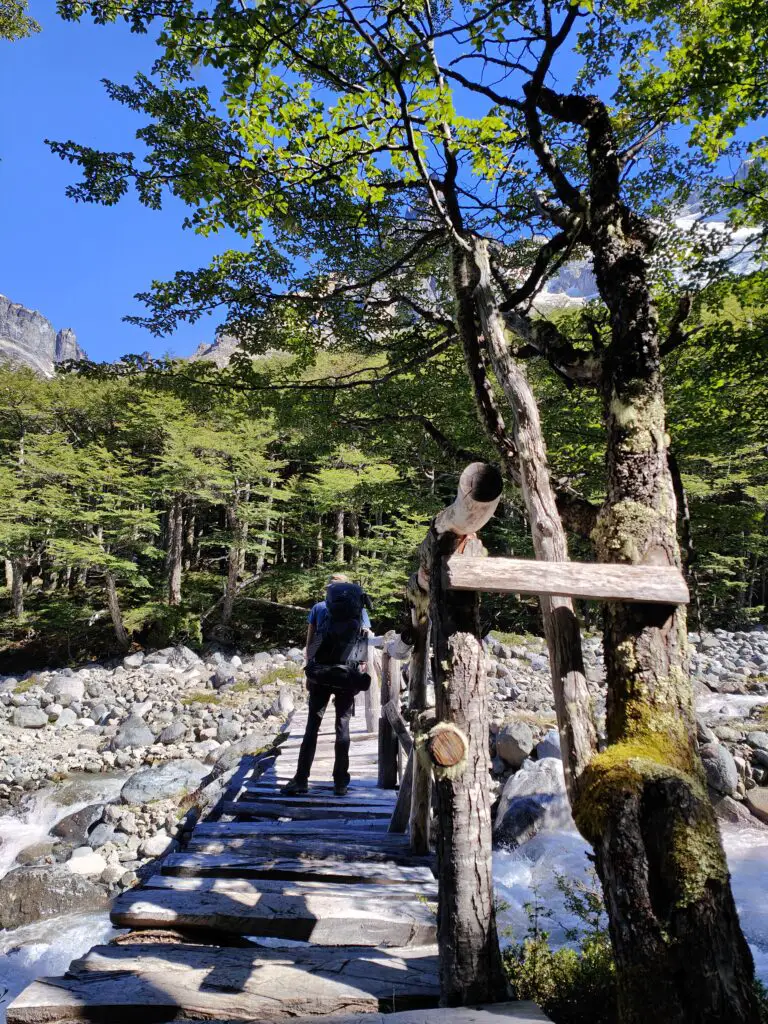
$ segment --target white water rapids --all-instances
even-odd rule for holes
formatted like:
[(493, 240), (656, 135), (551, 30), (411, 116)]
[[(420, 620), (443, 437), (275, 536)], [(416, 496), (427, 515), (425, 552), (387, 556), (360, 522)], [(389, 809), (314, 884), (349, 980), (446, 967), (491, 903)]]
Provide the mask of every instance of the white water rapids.
[[(508, 907), (500, 913), (500, 929), (511, 932), (502, 941), (519, 941), (525, 937), (529, 919), (523, 905), (535, 902), (553, 912), (542, 924), (556, 945), (566, 943), (565, 930), (579, 925), (565, 910), (556, 882), (557, 874), (576, 881), (586, 881), (588, 845), (574, 830), (544, 831), (516, 850), (494, 852), (494, 877), (498, 896)], [(5, 1007), (33, 978), (64, 973), (72, 959), (116, 934), (106, 913), (87, 913), (46, 920), (11, 931), (0, 931), (0, 1024), (5, 1024)], [(22, 814), (0, 817), (0, 878), (12, 868), (19, 851), (46, 838), (50, 829), (63, 817), (92, 803), (115, 799), (125, 777), (117, 776), (87, 776), (38, 792), (28, 800)], [(764, 885), (768, 866), (768, 830), (721, 824), (734, 893), (744, 931), (752, 949), (758, 976), (768, 984), (768, 886)], [(768, 703), (768, 699), (713, 694), (697, 701), (700, 710), (730, 718), (746, 715), (755, 703)]]
[[(83, 954), (94, 944), (106, 941), (117, 933), (112, 927), (107, 914), (103, 913), (73, 914), (37, 922), (11, 931), (0, 931), (0, 1024), (5, 1024), (5, 1008), (24, 987), (37, 977), (61, 974), (67, 969), (71, 960)], [(114, 799), (120, 791), (126, 776), (114, 775), (85, 775), (58, 786), (40, 790), (28, 799), (21, 814), (0, 817), (0, 878), (14, 866), (17, 855), (26, 848), (47, 838), (50, 829), (63, 818), (91, 804)]]

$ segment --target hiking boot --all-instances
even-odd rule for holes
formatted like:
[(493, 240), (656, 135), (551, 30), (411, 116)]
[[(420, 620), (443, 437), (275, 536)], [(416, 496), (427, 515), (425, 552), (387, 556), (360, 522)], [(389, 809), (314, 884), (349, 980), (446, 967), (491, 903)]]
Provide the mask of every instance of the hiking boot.
[(281, 788), (280, 792), (285, 795), (303, 795), (308, 793), (308, 783), (300, 780), (294, 777)]
[(344, 784), (335, 784), (334, 789), (334, 795), (341, 797), (346, 795), (348, 791), (348, 785)]

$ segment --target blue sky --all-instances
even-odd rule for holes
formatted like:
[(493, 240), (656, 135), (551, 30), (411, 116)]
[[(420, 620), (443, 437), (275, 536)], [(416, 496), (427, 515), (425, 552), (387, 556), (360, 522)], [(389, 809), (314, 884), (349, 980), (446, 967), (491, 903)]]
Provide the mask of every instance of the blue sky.
[(72, 327), (91, 358), (108, 361), (130, 352), (189, 354), (199, 342), (213, 340), (216, 319), (202, 320), (166, 339), (157, 339), (141, 328), (120, 321), (123, 315), (141, 311), (132, 296), (156, 279), (165, 279), (178, 269), (205, 265), (213, 253), (226, 247), (224, 239), (204, 239), (182, 229), (183, 206), (170, 202), (160, 213), (143, 209), (132, 195), (111, 208), (76, 203), (65, 196), (65, 186), (77, 179), (77, 168), (64, 163), (45, 146), (43, 139), (73, 140), (107, 149), (130, 150), (140, 118), (107, 98), (100, 79), (127, 82), (137, 70), (149, 70), (154, 49), (151, 37), (133, 35), (123, 26), (97, 27), (85, 22), (75, 25), (62, 22), (55, 13), (54, 0), (35, 0), (30, 9), (44, 29), (34, 37), (14, 43), (0, 42), (0, 226), (0, 293), (47, 316), (56, 329)]

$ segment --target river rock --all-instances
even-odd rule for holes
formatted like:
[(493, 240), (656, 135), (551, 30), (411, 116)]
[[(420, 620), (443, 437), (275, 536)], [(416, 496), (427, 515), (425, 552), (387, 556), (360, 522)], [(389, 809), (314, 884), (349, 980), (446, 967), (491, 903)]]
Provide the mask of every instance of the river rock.
[(179, 720), (175, 720), (163, 728), (159, 736), (159, 742), (165, 745), (170, 745), (176, 743), (186, 735), (187, 727), (183, 721)]
[(525, 842), (544, 829), (549, 829), (574, 827), (566, 791), (563, 767), (561, 759), (549, 757), (539, 761), (526, 761), (518, 772), (507, 780), (499, 803), (494, 830), (494, 840), (506, 846), (516, 846)]
[(36, 864), (42, 861), (60, 860), (64, 858), (57, 856), (57, 852), (68, 849), (65, 845), (55, 840), (44, 840), (26, 847), (17, 854), (16, 863), (21, 866), (27, 866)]
[(71, 858), (66, 862), (65, 867), (69, 872), (76, 875), (96, 878), (101, 876), (107, 866), (107, 862), (104, 857), (87, 846), (83, 846), (73, 850)]
[(549, 757), (556, 758), (561, 758), (561, 749), (559, 732), (555, 729), (551, 729), (536, 746), (536, 756), (539, 761)]
[(756, 787), (746, 792), (745, 801), (753, 816), (764, 823), (768, 825), (768, 788)]
[(746, 740), (749, 745), (754, 748), (759, 750), (768, 751), (768, 733), (761, 731), (755, 731), (747, 734)]
[(277, 716), (286, 716), (294, 711), (295, 704), (292, 696), (286, 686), (281, 686), (278, 697), (273, 703), (270, 709), (270, 713)]
[(58, 729), (74, 726), (78, 720), (76, 712), (70, 707), (67, 707), (62, 709), (56, 718), (55, 723), (55, 728)]
[(121, 791), (121, 799), (124, 804), (136, 806), (164, 799), (178, 799), (195, 790), (209, 772), (209, 768), (199, 761), (192, 759), (182, 759), (143, 770), (134, 775), (126, 782)]
[(754, 820), (748, 808), (742, 803), (729, 796), (723, 796), (713, 800), (713, 807), (718, 818), (731, 824), (746, 825), (754, 824)]
[(78, 845), (83, 845), (90, 829), (101, 820), (104, 812), (104, 804), (92, 804), (63, 818), (49, 831), (51, 835)]
[(87, 837), (87, 846), (95, 850), (114, 840), (115, 834), (115, 830), (113, 826), (105, 822), (101, 822), (94, 827)]
[(47, 725), (49, 721), (47, 713), (39, 707), (33, 706), (21, 706), (14, 709), (12, 720), (13, 725), (25, 729), (37, 729), (42, 728)]
[(108, 903), (105, 891), (87, 879), (60, 867), (45, 867), (21, 867), (13, 870), (0, 880), (0, 928), (15, 928), (40, 920), (75, 911), (80, 912), (103, 909)]
[(85, 683), (79, 676), (59, 674), (53, 677), (46, 687), (46, 692), (54, 696), (58, 702), (67, 705), (73, 702), (81, 702), (85, 695)]
[(145, 657), (144, 652), (140, 651), (128, 655), (124, 658), (122, 664), (125, 669), (134, 669), (139, 668), (143, 665)]
[(140, 717), (131, 715), (122, 723), (112, 741), (111, 748), (117, 750), (134, 747), (145, 747), (154, 744), (154, 734)]
[(739, 780), (738, 770), (732, 754), (726, 747), (720, 744), (705, 744), (700, 751), (702, 760), (709, 787), (717, 792), (731, 797), (736, 794)]
[(519, 767), (530, 754), (533, 748), (534, 740), (533, 732), (528, 724), (522, 721), (511, 721), (504, 724), (496, 736), (496, 750), (498, 755), (508, 764), (515, 768)]
[(166, 853), (174, 846), (174, 840), (163, 830), (161, 830), (154, 835), (148, 838), (139, 846), (138, 853), (141, 858), (151, 858), (163, 856)]

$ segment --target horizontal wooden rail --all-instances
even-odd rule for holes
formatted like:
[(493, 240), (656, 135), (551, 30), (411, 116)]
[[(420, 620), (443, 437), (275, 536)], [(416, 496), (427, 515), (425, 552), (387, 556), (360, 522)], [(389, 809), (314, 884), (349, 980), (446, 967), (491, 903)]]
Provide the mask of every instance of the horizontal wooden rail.
[(647, 602), (665, 604), (686, 604), (690, 601), (689, 591), (681, 572), (676, 567), (598, 563), (548, 562), (503, 558), (454, 556), (444, 563), (445, 586), (450, 589), (506, 593), (529, 593), (539, 595), (557, 595), (604, 601)]

